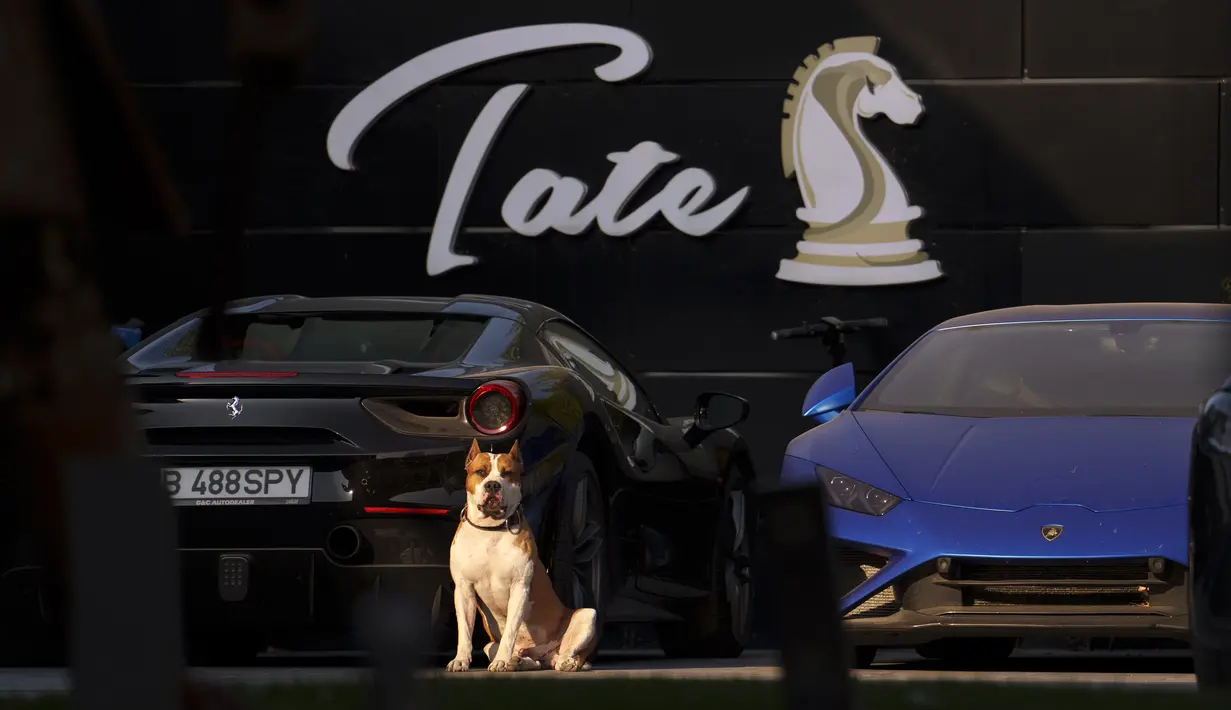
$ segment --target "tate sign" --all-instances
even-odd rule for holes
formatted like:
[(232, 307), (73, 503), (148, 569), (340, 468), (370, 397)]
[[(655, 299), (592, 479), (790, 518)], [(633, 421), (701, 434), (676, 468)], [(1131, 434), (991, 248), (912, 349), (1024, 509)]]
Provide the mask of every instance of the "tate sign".
[[(903, 81), (896, 67), (878, 55), (878, 37), (844, 37), (823, 45), (803, 60), (786, 92), (780, 142), (784, 178), (796, 178), (802, 204), (795, 217), (807, 225), (794, 257), (780, 259), (777, 279), (812, 285), (879, 286), (931, 281), (943, 277), (941, 265), (924, 251), (924, 242), (911, 235), (911, 225), (923, 215), (923, 209), (911, 203), (905, 187), (885, 157), (867, 139), (861, 123), (882, 115), (900, 126), (915, 125), (924, 110), (921, 97)], [(588, 185), (544, 168), (529, 170), (510, 190), (502, 203), (501, 218), (514, 233), (536, 237), (549, 229), (575, 236), (596, 226), (604, 234), (616, 237), (631, 235), (660, 214), (676, 229), (693, 237), (711, 234), (731, 218), (749, 196), (748, 186), (719, 199), (713, 176), (694, 166), (677, 171), (662, 190), (631, 206), (640, 188), (657, 170), (680, 157), (652, 141), (644, 141), (625, 151), (606, 155), (613, 166), (597, 195), (587, 201)], [(631, 79), (649, 67), (652, 50), (644, 39), (627, 30), (598, 24), (545, 24), (494, 31), (452, 42), (411, 59), (367, 87), (341, 110), (328, 132), (327, 151), (336, 167), (354, 171), (353, 153), (364, 132), (391, 107), (434, 81), (479, 64), (546, 49), (588, 45), (608, 45), (620, 50), (618, 57), (594, 69), (599, 79), (613, 83)], [(434, 276), (478, 261), (476, 257), (455, 253), (454, 243), (472, 188), (501, 129), (530, 86), (514, 83), (497, 90), (474, 120), (453, 164), (438, 209), (427, 253), (427, 273)]]
[[(625, 151), (605, 156), (613, 165), (598, 194), (587, 201), (588, 186), (579, 180), (540, 167), (529, 171), (510, 189), (502, 204), (501, 218), (513, 232), (535, 237), (550, 229), (576, 236), (596, 225), (603, 234), (619, 237), (633, 234), (660, 213), (677, 230), (692, 236), (704, 236), (720, 228), (745, 202), (751, 188), (744, 187), (715, 202), (717, 187), (711, 174), (694, 166), (676, 172), (663, 189), (625, 212), (642, 185), (663, 166), (680, 158), (653, 141), (644, 141)], [(360, 92), (338, 113), (327, 134), (327, 152), (335, 167), (354, 171), (353, 153), (361, 137), (386, 111), (429, 84), (474, 66), (527, 53), (570, 46), (607, 45), (620, 49), (618, 57), (594, 69), (598, 79), (614, 83), (631, 79), (650, 67), (651, 48), (643, 38), (625, 29), (605, 25), (563, 23), (503, 29), (458, 40), (426, 52), (402, 64)], [(438, 208), (427, 252), (427, 274), (435, 275), (478, 262), (476, 257), (455, 253), (454, 243), (467, 202), (488, 154), (510, 114), (529, 89), (529, 84), (511, 84), (496, 91), (475, 119), (455, 159)]]

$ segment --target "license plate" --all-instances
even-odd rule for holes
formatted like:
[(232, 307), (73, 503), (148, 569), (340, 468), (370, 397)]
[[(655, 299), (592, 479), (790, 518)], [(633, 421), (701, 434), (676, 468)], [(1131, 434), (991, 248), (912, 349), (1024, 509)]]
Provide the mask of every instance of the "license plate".
[(280, 467), (231, 466), (225, 467), (163, 468), (164, 482), (174, 506), (230, 506), (306, 504), (310, 502), (312, 473), (311, 468), (298, 466)]

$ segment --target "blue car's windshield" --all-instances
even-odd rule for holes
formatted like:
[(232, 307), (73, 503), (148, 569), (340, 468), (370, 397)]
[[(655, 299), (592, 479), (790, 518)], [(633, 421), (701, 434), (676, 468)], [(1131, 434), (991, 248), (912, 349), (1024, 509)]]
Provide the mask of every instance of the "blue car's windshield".
[(933, 332), (918, 343), (881, 379), (860, 404), (858, 409), (981, 417), (1062, 416), (1196, 416), (1199, 404), (1231, 374), (1231, 323), (1187, 321), (1140, 321), (1110, 320), (1009, 324), (957, 328)]

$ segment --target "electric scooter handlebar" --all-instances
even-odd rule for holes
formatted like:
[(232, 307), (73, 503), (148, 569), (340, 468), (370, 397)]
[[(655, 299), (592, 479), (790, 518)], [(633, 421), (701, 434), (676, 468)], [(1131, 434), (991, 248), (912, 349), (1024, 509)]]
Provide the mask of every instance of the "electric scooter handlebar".
[(781, 340), (804, 337), (814, 337), (829, 329), (823, 324), (809, 324), (805, 323), (804, 325), (771, 331), (770, 335), (772, 340)]
[(876, 318), (856, 319), (844, 321), (834, 317), (823, 317), (820, 322), (812, 323), (805, 322), (799, 326), (771, 331), (771, 340), (781, 340), (806, 337), (819, 337), (833, 331), (840, 333), (852, 333), (868, 328), (882, 328), (888, 326), (888, 319), (881, 317)]

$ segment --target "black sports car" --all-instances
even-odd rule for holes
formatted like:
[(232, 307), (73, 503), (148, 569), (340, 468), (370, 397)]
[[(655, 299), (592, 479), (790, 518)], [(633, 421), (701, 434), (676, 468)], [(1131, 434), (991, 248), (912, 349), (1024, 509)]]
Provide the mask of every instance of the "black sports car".
[(1196, 673), (1201, 688), (1231, 689), (1231, 379), (1204, 403), (1194, 431), (1189, 496), (1190, 549), (1189, 554), (1190, 625)]
[(318, 635), (349, 632), (353, 601), (378, 588), (412, 594), (430, 609), (438, 642), (451, 648), (454, 619), (448, 549), (465, 499), (463, 461), (472, 440), (502, 452), (518, 441), (526, 463), (525, 510), (558, 593), (572, 607), (596, 607), (603, 621), (657, 622), (664, 649), (672, 655), (731, 656), (740, 654), (749, 630), (752, 468), (744, 441), (731, 428), (749, 415), (747, 401), (725, 393), (701, 393), (690, 417), (662, 418), (630, 373), (576, 324), (541, 304), (469, 294), (455, 298), (316, 298), (273, 296), (231, 303), (224, 317), (224, 358), (201, 362), (196, 342), (204, 311), (186, 317), (141, 342), (122, 356), (139, 422), (178, 512), (188, 646), (201, 657), (235, 660), (272, 644), (290, 648)]

